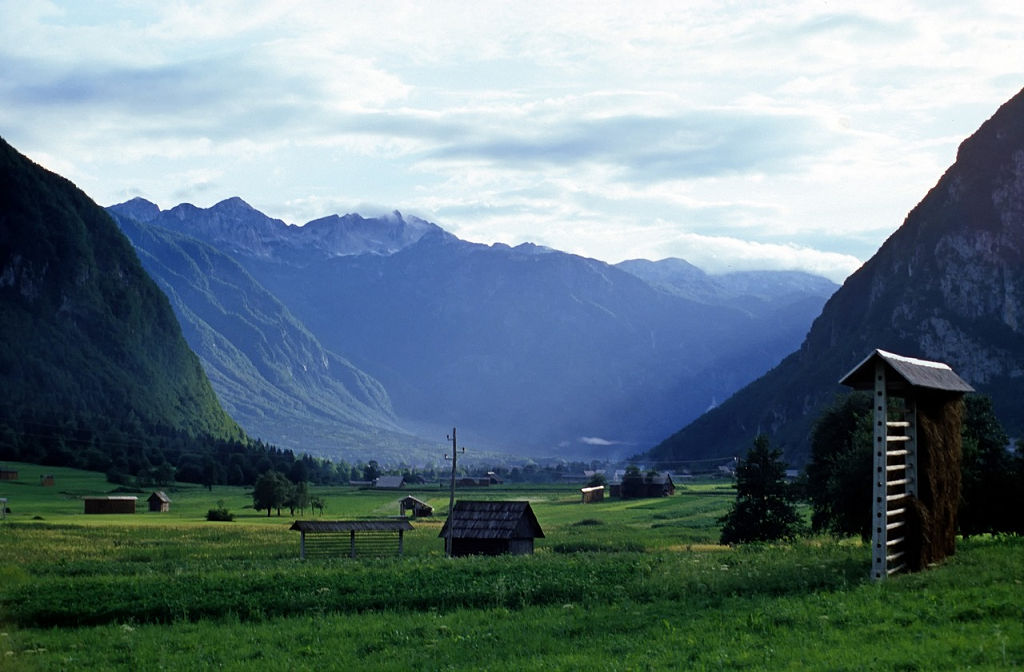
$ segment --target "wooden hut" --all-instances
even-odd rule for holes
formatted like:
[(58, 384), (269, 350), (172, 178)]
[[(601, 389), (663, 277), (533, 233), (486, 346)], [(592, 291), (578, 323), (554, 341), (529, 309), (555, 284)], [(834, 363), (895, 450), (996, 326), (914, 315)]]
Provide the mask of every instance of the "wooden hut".
[(447, 538), (450, 528), (452, 532), (451, 556), (510, 554), (521, 555), (534, 553), (534, 538), (544, 538), (544, 534), (528, 501), (471, 501), (463, 500), (457, 502), (439, 534), (439, 538)]
[(598, 502), (604, 499), (605, 486), (599, 486), (585, 487), (581, 489), (582, 498), (581, 503), (585, 504)]
[(668, 471), (646, 475), (644, 483), (644, 496), (652, 498), (670, 496), (675, 494), (675, 487), (671, 476)]
[(149, 512), (169, 512), (171, 500), (169, 498), (163, 491), (155, 491), (148, 497)]
[(40, 485), (46, 487), (51, 487), (55, 485), (55, 477), (51, 474), (45, 474), (40, 476)]
[(432, 516), (433, 512), (433, 508), (423, 501), (411, 496), (408, 496), (399, 501), (400, 509), (400, 515), (406, 516), (409, 511), (414, 518)]
[(18, 480), (19, 476), (19, 472), (17, 470), (6, 468), (0, 468), (0, 480), (7, 481), (13, 481)]
[(917, 571), (955, 552), (956, 515), (961, 491), (961, 429), (963, 410), (962, 395), (974, 389), (943, 363), (906, 357), (876, 349), (840, 381), (843, 385), (872, 392), (873, 457), (872, 472), (872, 580), (880, 580), (897, 571)]
[(137, 497), (133, 496), (98, 496), (94, 497), (84, 497), (84, 513), (89, 514), (134, 514), (136, 510)]
[(296, 521), (290, 529), (300, 531), (300, 558), (304, 559), (311, 555), (326, 557), (347, 557), (352, 558), (372, 556), (380, 557), (392, 555), (403, 556), (404, 548), (403, 532), (414, 529), (407, 519), (388, 519), (384, 520), (341, 521)]

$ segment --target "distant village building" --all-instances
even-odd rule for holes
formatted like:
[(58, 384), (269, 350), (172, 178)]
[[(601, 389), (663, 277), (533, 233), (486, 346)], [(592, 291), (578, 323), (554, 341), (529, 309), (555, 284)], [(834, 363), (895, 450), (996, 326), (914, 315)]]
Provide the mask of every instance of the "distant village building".
[(534, 553), (534, 538), (544, 538), (543, 532), (529, 503), (525, 501), (478, 501), (463, 500), (456, 502), (438, 537), (446, 540), (450, 526), (452, 530), (452, 556), (513, 554), (524, 555)]
[(152, 493), (148, 499), (149, 509), (150, 512), (169, 512), (171, 500), (169, 498), (163, 491), (157, 491)]
[(598, 502), (604, 499), (605, 486), (593, 486), (591, 487), (585, 487), (581, 489), (582, 498), (581, 503), (585, 504)]
[(399, 501), (400, 509), (400, 515), (404, 517), (409, 511), (414, 518), (433, 516), (433, 507), (422, 501), (412, 496), (408, 496)]
[(40, 477), (40, 486), (50, 487), (55, 485), (55, 480), (53, 474), (45, 474)]
[(374, 487), (377, 489), (399, 489), (404, 487), (404, 477), (400, 475), (397, 476), (389, 475), (379, 476), (374, 483)]
[(371, 557), (402, 556), (404, 552), (404, 532), (414, 529), (407, 519), (389, 519), (383, 520), (340, 521), (296, 521), (289, 529), (300, 532), (300, 559), (312, 556), (333, 558), (346, 557), (354, 559), (360, 557)]
[(84, 497), (84, 513), (89, 514), (132, 514), (136, 513), (137, 496), (97, 496), (95, 497)]
[(0, 480), (11, 481), (18, 480), (19, 474), (17, 470), (5, 468), (0, 468)]

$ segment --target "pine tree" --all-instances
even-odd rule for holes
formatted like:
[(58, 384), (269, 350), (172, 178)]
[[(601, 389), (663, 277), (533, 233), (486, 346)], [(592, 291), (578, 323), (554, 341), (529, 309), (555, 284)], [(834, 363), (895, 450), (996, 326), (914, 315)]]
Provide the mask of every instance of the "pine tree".
[(721, 543), (725, 544), (792, 539), (801, 532), (802, 523), (795, 505), (795, 493), (785, 478), (785, 464), (781, 459), (781, 451), (771, 448), (768, 438), (763, 435), (757, 435), (752, 448), (737, 468), (736, 476), (737, 498), (731, 509), (721, 520), (723, 524)]

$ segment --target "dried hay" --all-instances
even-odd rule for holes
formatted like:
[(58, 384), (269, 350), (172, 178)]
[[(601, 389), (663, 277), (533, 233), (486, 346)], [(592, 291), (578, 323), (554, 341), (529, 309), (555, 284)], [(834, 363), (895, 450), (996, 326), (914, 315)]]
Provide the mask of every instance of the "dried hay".
[(938, 392), (919, 391), (917, 402), (917, 497), (912, 501), (909, 512), (906, 549), (907, 567), (910, 571), (918, 571), (955, 553), (956, 518), (961, 488), (961, 429), (964, 407), (961, 396)]

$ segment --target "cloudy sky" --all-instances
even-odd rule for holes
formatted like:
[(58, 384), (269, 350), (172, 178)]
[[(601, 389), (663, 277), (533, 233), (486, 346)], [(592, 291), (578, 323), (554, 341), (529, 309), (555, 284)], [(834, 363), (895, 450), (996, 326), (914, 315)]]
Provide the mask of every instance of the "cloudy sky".
[(67, 176), (103, 206), (142, 196), (166, 209), (184, 201), (205, 207), (237, 195), (265, 213), (297, 225), (330, 213), (402, 211), (431, 220), (468, 241), (516, 243), (533, 242), (611, 262), (632, 258), (681, 257), (712, 272), (755, 268), (801, 268), (841, 281), (873, 253), (954, 160), (957, 145), (1024, 86), (1024, 2), (840, 2), (783, 0), (758, 2), (493, 2), (256, 0), (81, 2), (0, 0), (0, 136), (43, 166)]

